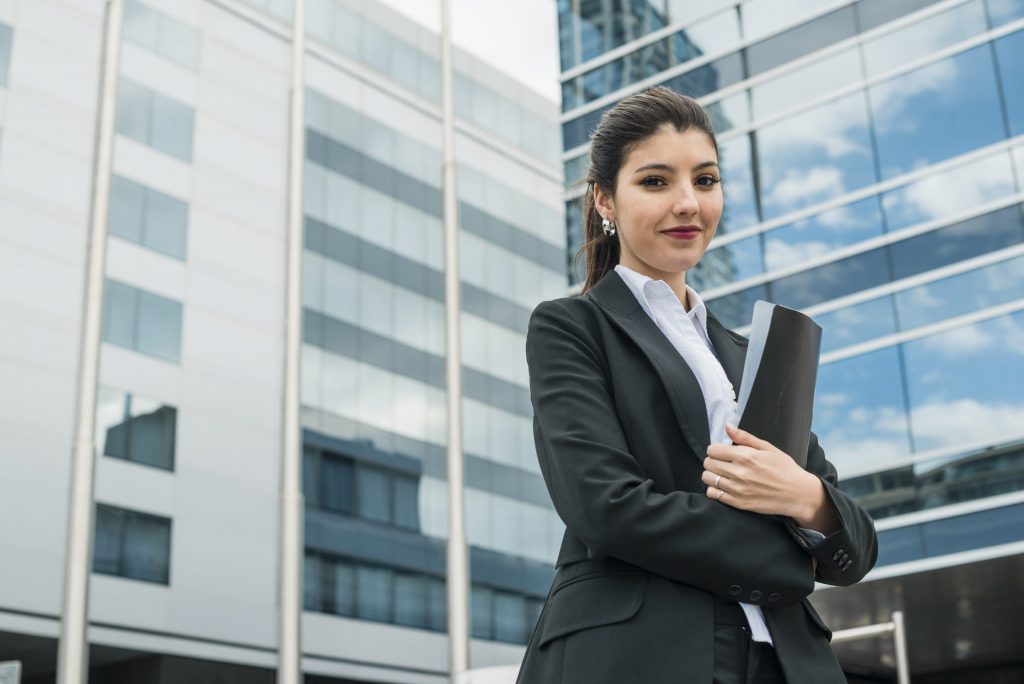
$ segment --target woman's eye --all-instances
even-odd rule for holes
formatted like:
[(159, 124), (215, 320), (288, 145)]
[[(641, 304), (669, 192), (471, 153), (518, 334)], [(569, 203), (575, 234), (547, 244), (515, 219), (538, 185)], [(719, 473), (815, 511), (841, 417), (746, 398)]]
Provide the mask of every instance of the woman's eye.
[(665, 185), (664, 179), (658, 176), (651, 176), (642, 180), (641, 183), (642, 185), (653, 186)]
[(703, 175), (698, 178), (696, 182), (700, 185), (709, 187), (720, 182), (720, 177), (712, 175)]

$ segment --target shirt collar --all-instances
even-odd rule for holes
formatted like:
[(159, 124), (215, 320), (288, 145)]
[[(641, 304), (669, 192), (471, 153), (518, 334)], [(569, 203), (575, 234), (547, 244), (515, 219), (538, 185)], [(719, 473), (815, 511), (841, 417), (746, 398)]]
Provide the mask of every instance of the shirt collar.
[[(635, 271), (621, 264), (617, 264), (614, 269), (622, 278), (648, 315), (654, 319), (649, 299), (662, 299), (669, 297), (682, 308), (682, 304), (668, 285), (663, 280), (655, 280), (645, 275)], [(688, 300), (691, 306), (690, 311), (685, 313), (692, 319), (696, 320), (707, 335), (707, 310), (703, 301), (694, 289), (686, 285)]]

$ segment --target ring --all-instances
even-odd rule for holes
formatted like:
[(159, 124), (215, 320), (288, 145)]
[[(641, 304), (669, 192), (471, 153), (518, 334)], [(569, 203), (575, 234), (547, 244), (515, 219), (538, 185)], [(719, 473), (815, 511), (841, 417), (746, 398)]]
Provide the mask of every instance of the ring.
[(724, 490), (719, 490), (719, 493), (717, 497), (716, 496), (716, 501), (720, 501), (722, 497), (725, 493)]
[(717, 489), (719, 488), (718, 486), (722, 476), (721, 474), (718, 474), (714, 482), (713, 487)]

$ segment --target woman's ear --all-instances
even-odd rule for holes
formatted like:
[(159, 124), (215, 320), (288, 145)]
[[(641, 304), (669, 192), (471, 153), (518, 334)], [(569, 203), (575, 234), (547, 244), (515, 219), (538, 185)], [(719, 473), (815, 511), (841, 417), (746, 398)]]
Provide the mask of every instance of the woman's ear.
[(604, 191), (601, 187), (595, 184), (594, 189), (594, 200), (595, 206), (601, 216), (611, 221), (615, 220), (614, 202), (610, 195)]

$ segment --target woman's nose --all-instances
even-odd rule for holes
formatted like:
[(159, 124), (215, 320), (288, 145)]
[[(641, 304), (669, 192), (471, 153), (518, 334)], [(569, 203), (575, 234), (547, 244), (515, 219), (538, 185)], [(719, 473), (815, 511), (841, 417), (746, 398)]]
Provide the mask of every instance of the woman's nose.
[(675, 203), (673, 207), (673, 212), (678, 215), (692, 215), (697, 213), (699, 209), (699, 204), (694, 189), (688, 186), (680, 189), (677, 194)]

